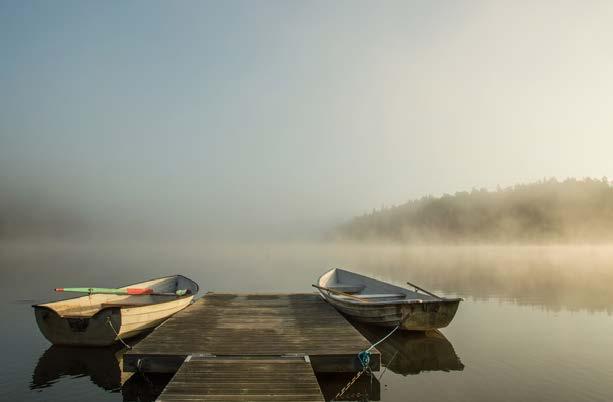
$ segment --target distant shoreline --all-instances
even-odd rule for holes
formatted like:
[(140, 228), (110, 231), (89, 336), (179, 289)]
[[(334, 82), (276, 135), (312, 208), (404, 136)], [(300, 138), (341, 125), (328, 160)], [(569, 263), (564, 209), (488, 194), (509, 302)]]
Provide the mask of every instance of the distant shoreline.
[(429, 196), (400, 205), (376, 210), (353, 219), (337, 228), (332, 237), (341, 240), (428, 244), (513, 243), (600, 243), (613, 242), (613, 188), (607, 178), (586, 180), (568, 179), (562, 182), (552, 179), (490, 191), (483, 189), (444, 195), (440, 197)]

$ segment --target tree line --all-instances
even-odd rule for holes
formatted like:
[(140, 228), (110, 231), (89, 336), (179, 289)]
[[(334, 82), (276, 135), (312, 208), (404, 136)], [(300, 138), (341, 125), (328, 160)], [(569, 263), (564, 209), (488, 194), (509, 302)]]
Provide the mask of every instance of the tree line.
[(577, 179), (571, 178), (561, 181), (551, 178), (528, 184), (521, 184), (506, 188), (497, 188), (494, 192), (483, 189), (446, 194), (440, 197), (427, 196), (398, 206), (385, 207), (354, 218), (336, 229), (335, 234), (339, 239), (411, 242), (529, 242), (552, 241), (556, 242), (575, 241), (605, 241), (613, 238), (613, 187), (607, 178), (600, 179)]

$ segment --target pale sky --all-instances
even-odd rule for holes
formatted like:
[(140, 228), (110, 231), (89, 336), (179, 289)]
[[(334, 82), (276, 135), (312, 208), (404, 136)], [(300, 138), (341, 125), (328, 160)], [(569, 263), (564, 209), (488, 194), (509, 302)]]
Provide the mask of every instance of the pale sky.
[(398, 204), (412, 198), (480, 187), (492, 188), (551, 177), (613, 176), (613, 2), (569, 1), (307, 1), (182, 2), (128, 1), (15, 1), (0, 1), (0, 184), (6, 188), (33, 188), (98, 216), (136, 217), (249, 232), (259, 227), (324, 227), (384, 205)]

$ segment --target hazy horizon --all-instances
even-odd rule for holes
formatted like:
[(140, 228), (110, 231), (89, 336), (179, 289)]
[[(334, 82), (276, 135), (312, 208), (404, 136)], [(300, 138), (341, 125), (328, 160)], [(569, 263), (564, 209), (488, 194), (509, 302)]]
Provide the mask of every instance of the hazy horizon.
[(113, 221), (178, 230), (193, 228), (214, 237), (240, 238), (309, 236), (382, 205), (395, 205), (423, 196), (531, 182), (546, 177), (611, 177), (613, 83), (611, 51), (613, 4), (606, 2), (461, 3), (393, 2), (187, 2), (180, 5), (162, 2), (51, 3), (7, 0), (0, 5), (0, 85), (0, 186), (4, 199), (36, 198), (35, 202), (52, 204), (98, 222)]

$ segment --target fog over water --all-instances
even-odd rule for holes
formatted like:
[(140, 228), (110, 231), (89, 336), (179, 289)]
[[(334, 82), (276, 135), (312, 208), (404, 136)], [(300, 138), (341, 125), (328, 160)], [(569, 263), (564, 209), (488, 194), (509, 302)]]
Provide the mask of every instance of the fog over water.
[[(3, 276), (13, 282), (6, 284), (8, 292), (20, 293), (19, 286), (24, 277), (39, 276), (48, 279), (36, 284), (27, 284), (35, 287), (41, 301), (55, 296), (52, 288), (61, 285), (53, 279), (55, 274), (69, 272), (75, 276), (69, 281), (84, 284), (103, 278), (105, 284), (111, 286), (111, 278), (121, 278), (122, 283), (171, 272), (179, 272), (206, 277), (205, 290), (230, 291), (308, 291), (319, 275), (331, 267), (343, 267), (401, 285), (407, 280), (422, 284), (433, 290), (476, 300), (494, 299), (521, 305), (530, 305), (553, 311), (613, 312), (613, 296), (609, 290), (609, 284), (613, 279), (613, 245), (506, 245), (424, 246), (313, 242), (205, 243), (198, 241), (167, 242), (137, 241), (43, 241), (6, 242), (1, 248)], [(274, 278), (280, 272), (291, 273), (293, 280)], [(51, 287), (48, 280), (54, 281)]]

